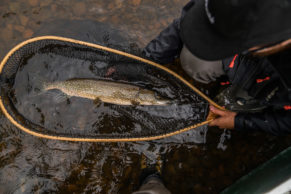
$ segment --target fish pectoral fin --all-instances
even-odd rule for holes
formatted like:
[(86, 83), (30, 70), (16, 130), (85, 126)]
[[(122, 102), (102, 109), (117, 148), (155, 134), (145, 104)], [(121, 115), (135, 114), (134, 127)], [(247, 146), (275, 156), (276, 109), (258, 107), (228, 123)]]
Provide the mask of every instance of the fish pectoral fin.
[(135, 96), (135, 98), (138, 98), (140, 94), (141, 90), (141, 88), (138, 88), (138, 90)]
[(96, 106), (97, 107), (101, 105), (102, 101), (99, 97), (98, 97), (94, 99), (93, 102)]
[(65, 101), (70, 97), (64, 93), (59, 93), (55, 95), (54, 96), (53, 98), (55, 102), (60, 103)]
[(42, 95), (46, 97), (51, 98), (55, 96), (56, 95), (58, 95), (58, 91), (54, 90), (42, 90), (35, 88), (31, 94), (30, 93), (31, 97), (35, 97), (41, 95)]
[[(141, 103), (136, 100), (131, 100), (131, 102), (130, 100), (131, 104), (135, 106), (140, 105), (140, 104)], [(135, 95), (135, 99), (138, 99), (141, 91), (141, 88), (138, 88), (138, 90), (136, 94)]]
[(135, 106), (140, 105), (140, 102), (133, 100), (131, 100), (131, 104)]

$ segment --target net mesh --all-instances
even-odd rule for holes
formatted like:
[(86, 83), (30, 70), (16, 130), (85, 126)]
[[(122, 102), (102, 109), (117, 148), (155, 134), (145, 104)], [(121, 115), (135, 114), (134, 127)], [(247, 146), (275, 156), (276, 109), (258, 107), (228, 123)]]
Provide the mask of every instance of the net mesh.
[[(154, 65), (119, 54), (69, 41), (45, 39), (28, 43), (19, 48), (11, 54), (3, 67), (1, 74), (1, 97), (5, 108), (15, 121), (32, 131), (43, 134), (57, 136), (85, 138), (125, 138), (155, 136), (170, 133), (205, 121), (208, 113), (208, 102), (197, 94), (177, 77), (166, 71)], [(170, 99), (173, 103), (166, 106), (143, 106), (139, 105), (125, 106), (107, 103), (96, 104), (91, 100), (78, 97), (68, 97), (63, 101), (59, 102), (55, 98), (62, 95), (62, 91), (41, 91), (40, 83), (49, 82), (63, 81), (75, 78), (83, 78), (126, 83), (156, 92), (160, 96)]]

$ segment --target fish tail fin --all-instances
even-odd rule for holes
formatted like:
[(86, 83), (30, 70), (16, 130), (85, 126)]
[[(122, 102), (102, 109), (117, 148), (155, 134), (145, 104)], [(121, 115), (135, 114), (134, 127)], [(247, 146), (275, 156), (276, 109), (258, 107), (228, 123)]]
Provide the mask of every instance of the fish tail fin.
[(31, 73), (28, 77), (29, 81), (34, 87), (33, 91), (37, 94), (40, 94), (46, 91), (47, 91), (48, 86), (49, 88), (49, 83), (44, 80), (45, 79), (41, 77), (41, 76), (36, 73)]

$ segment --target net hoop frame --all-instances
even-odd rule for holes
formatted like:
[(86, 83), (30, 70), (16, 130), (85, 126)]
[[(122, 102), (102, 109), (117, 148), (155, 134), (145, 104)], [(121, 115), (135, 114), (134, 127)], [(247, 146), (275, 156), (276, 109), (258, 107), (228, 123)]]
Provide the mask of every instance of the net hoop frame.
[[(1, 62), (0, 67), (0, 73), (1, 75), (4, 66), (11, 56), (19, 49), (27, 44), (43, 40), (56, 40), (68, 42), (86, 46), (102, 50), (120, 55), (140, 61), (156, 67), (163, 70), (179, 79), (201, 97), (207, 101), (211, 105), (219, 109), (226, 110), (216, 103), (198, 89), (191, 84), (179, 75), (171, 70), (157, 63), (128, 53), (107, 47), (96, 44), (64, 37), (56, 36), (41, 36), (39, 37), (35, 37), (22, 42), (17, 45), (8, 52)], [(120, 137), (112, 138), (86, 138), (70, 137), (49, 135), (36, 132), (32, 130), (27, 128), (15, 120), (8, 112), (3, 103), (2, 97), (0, 95), (0, 108), (3, 113), (10, 122), (18, 128), (24, 132), (37, 137), (42, 138), (54, 140), (66, 141), (81, 142), (130, 142), (145, 141), (156, 140), (176, 135), (190, 130), (207, 124), (214, 120), (215, 117), (210, 110), (206, 120), (200, 123), (181, 129), (171, 132), (163, 134), (153, 136), (126, 138), (118, 138)]]

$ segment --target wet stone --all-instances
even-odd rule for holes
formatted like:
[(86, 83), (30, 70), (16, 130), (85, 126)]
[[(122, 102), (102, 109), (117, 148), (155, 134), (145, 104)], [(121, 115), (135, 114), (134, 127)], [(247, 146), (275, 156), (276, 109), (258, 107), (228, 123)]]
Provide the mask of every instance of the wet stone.
[(27, 26), (28, 27), (31, 29), (35, 29), (38, 28), (39, 24), (38, 26), (37, 21), (31, 20), (29, 20)]
[(98, 17), (97, 20), (100, 22), (104, 22), (108, 19), (107, 18), (106, 16), (102, 17)]
[(160, 23), (156, 22), (154, 25), (156, 29), (159, 29), (161, 27)]
[(32, 11), (33, 14), (38, 15), (40, 13), (40, 9), (38, 8), (34, 8)]
[(40, 6), (42, 7), (50, 5), (52, 2), (52, 0), (44, 0), (40, 2)]
[(140, 5), (141, 1), (142, 0), (130, 0), (129, 3), (134, 6), (136, 7)]
[(20, 25), (15, 25), (14, 28), (16, 31), (23, 33), (25, 31), (25, 27)]
[(8, 17), (16, 15), (16, 13), (14, 12), (6, 12), (8, 13), (4, 13), (2, 16), (2, 18), (8, 18)]
[(24, 31), (23, 36), (25, 39), (32, 37), (32, 36), (34, 32), (30, 29), (28, 29)]
[(122, 7), (123, 3), (123, 1), (121, 0), (115, 0), (115, 5), (116, 9), (120, 9)]
[(28, 0), (29, 4), (32, 6), (37, 6), (39, 3), (39, 1), (37, 0)]
[(11, 40), (13, 36), (13, 31), (10, 29), (3, 29), (0, 31), (1, 37), (1, 39), (4, 40)]
[(119, 23), (119, 18), (120, 17), (114, 16), (111, 18), (111, 22), (115, 24)]
[(36, 18), (38, 21), (46, 21), (50, 18), (52, 14), (51, 15), (51, 10), (47, 8), (43, 8), (45, 9), (41, 9), (39, 16)]
[(29, 18), (23, 15), (20, 15), (19, 18), (22, 25), (25, 26), (27, 25), (29, 19), (27, 19)]
[(20, 9), (20, 4), (17, 2), (11, 2), (9, 5), (9, 7), (10, 11), (15, 12), (19, 11)]
[(75, 15), (80, 16), (86, 13), (86, 6), (83, 2), (80, 2), (73, 4), (73, 11)]
[(115, 4), (113, 2), (108, 5), (108, 9), (112, 10), (113, 9), (115, 8)]
[(11, 24), (7, 24), (6, 27), (6, 29), (8, 29), (12, 31), (13, 29), (13, 25)]
[(52, 4), (51, 7), (51, 11), (55, 13), (57, 10), (57, 5), (56, 4)]

